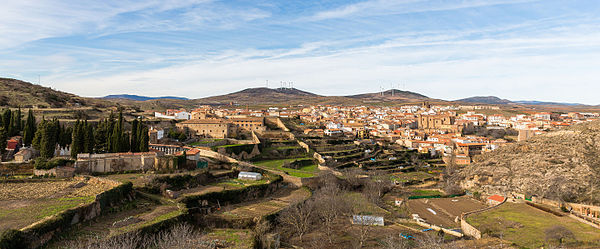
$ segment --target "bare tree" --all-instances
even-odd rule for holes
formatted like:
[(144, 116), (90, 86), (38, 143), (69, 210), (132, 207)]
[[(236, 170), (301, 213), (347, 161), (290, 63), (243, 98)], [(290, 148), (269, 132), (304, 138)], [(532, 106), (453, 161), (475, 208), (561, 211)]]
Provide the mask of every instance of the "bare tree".
[(545, 230), (546, 240), (549, 241), (556, 240), (559, 244), (559, 246), (561, 246), (565, 239), (575, 239), (573, 232), (563, 226), (559, 225), (555, 225)]
[(203, 240), (202, 234), (191, 226), (186, 223), (181, 224), (177, 225), (167, 231), (162, 232), (155, 237), (154, 242), (154, 248), (165, 249), (174, 249), (197, 248), (214, 248), (215, 246), (213, 242)]
[(382, 242), (382, 248), (387, 249), (406, 249), (411, 248), (410, 244), (409, 244), (407, 239), (403, 239), (398, 236), (396, 236), (388, 235)]
[(357, 229), (355, 230), (357, 236), (355, 237), (357, 242), (356, 247), (358, 248), (362, 248), (369, 237), (368, 236), (376, 222), (375, 220), (369, 217), (360, 215), (358, 216), (353, 217), (358, 224), (356, 224)]
[(271, 248), (270, 242), (268, 241), (267, 234), (271, 229), (272, 227), (270, 222), (266, 220), (262, 219), (258, 221), (256, 225), (252, 231), (256, 247), (261, 248)]
[(438, 234), (427, 234), (423, 236), (421, 236), (416, 239), (417, 247), (421, 249), (444, 249), (449, 248), (444, 244), (444, 240), (443, 237)]
[(291, 206), (287, 209), (282, 212), (278, 218), (279, 222), (298, 236), (300, 241), (302, 241), (303, 237), (310, 229), (312, 225), (314, 218), (314, 212), (315, 210), (313, 201), (310, 199), (302, 203), (297, 204)]
[(334, 185), (328, 185), (315, 192), (313, 196), (315, 201), (316, 214), (320, 221), (330, 244), (332, 243), (334, 227), (336, 220), (342, 215), (350, 209), (344, 197), (344, 193), (340, 190), (338, 186)]

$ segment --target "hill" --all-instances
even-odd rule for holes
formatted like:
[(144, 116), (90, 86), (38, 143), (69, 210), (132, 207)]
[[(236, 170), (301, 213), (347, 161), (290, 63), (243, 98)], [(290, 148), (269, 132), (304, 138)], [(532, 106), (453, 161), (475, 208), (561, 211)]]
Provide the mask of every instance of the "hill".
[(101, 98), (104, 99), (125, 99), (137, 101), (143, 101), (161, 99), (170, 99), (187, 100), (187, 98), (181, 97), (170, 96), (154, 97), (143, 96), (137, 95), (124, 94), (120, 94), (118, 95), (108, 95)]
[(231, 103), (256, 105), (265, 104), (280, 104), (284, 103), (289, 104), (311, 104), (334, 103), (342, 104), (356, 101), (344, 97), (332, 96), (323, 96), (293, 88), (280, 88), (274, 89), (262, 87), (260, 88), (250, 88), (240, 91), (228, 94), (192, 100), (196, 103), (201, 104), (227, 104)]
[(475, 97), (472, 97), (456, 100), (458, 102), (475, 103), (484, 104), (501, 104), (499, 105), (514, 104), (510, 100), (502, 99), (495, 96), (473, 96)]
[(81, 97), (73, 94), (55, 90), (51, 88), (14, 79), (6, 78), (0, 78), (0, 106), (19, 107), (31, 107), (35, 106), (43, 108), (57, 108), (70, 107), (93, 106), (99, 106), (107, 103), (105, 101)]
[(463, 188), (484, 193), (497, 194), (522, 193), (559, 200), (577, 202), (583, 202), (600, 204), (600, 158), (597, 153), (600, 149), (600, 121), (596, 121), (582, 124), (536, 136), (528, 140), (505, 146), (476, 158), (476, 163), (467, 166), (458, 173), (455, 180), (459, 182)]
[(383, 94), (381, 92), (360, 94), (347, 96), (346, 97), (354, 99), (359, 99), (366, 102), (373, 101), (386, 101), (399, 102), (397, 101), (404, 102), (417, 102), (427, 100), (434, 100), (422, 94), (413, 92), (394, 89), (389, 89), (391, 90), (384, 91)]

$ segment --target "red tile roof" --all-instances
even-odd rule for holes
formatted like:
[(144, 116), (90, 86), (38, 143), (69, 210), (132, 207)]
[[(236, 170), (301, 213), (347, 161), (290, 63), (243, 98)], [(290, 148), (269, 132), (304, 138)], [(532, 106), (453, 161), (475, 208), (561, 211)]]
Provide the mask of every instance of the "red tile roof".
[(505, 197), (498, 195), (493, 195), (487, 198), (490, 200), (491, 200), (499, 202), (503, 202), (505, 199)]

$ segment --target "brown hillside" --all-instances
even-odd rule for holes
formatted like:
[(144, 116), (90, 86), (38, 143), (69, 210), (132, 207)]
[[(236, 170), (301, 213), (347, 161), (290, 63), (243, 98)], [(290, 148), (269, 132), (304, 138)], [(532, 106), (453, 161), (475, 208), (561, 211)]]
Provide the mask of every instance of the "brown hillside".
[(76, 95), (59, 91), (46, 87), (14, 79), (6, 78), (0, 78), (0, 106), (19, 107), (17, 106), (26, 107), (57, 108), (87, 106), (93, 106), (102, 105), (105, 101), (80, 97)]
[(537, 136), (529, 140), (506, 146), (495, 151), (478, 157), (477, 162), (462, 169), (457, 177), (463, 187), (472, 191), (477, 191), (490, 194), (506, 194), (515, 193), (532, 194), (557, 200), (593, 203), (600, 204), (600, 122), (596, 121), (577, 125), (564, 129)]

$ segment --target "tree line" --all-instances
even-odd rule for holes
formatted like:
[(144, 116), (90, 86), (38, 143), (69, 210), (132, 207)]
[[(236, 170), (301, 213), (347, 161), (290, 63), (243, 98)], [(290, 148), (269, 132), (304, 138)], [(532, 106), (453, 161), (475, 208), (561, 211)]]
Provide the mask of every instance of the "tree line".
[[(39, 124), (30, 109), (25, 120), (23, 120), (20, 108), (14, 112), (7, 108), (2, 114), (0, 120), (0, 152), (3, 153), (6, 146), (6, 140), (10, 137), (22, 134), (24, 146), (31, 146), (40, 151), (40, 156), (46, 158), (50, 158), (54, 156), (54, 152), (57, 145), (63, 148), (69, 146), (72, 158), (76, 158), (78, 153), (107, 153), (130, 152), (147, 152), (149, 143), (148, 128), (141, 119), (135, 119), (130, 122), (125, 121), (121, 110), (117, 116), (112, 113), (108, 117), (96, 123), (78, 119), (72, 126), (66, 126), (57, 119), (47, 120), (43, 117)], [(125, 128), (126, 123), (130, 124), (130, 129)]]

